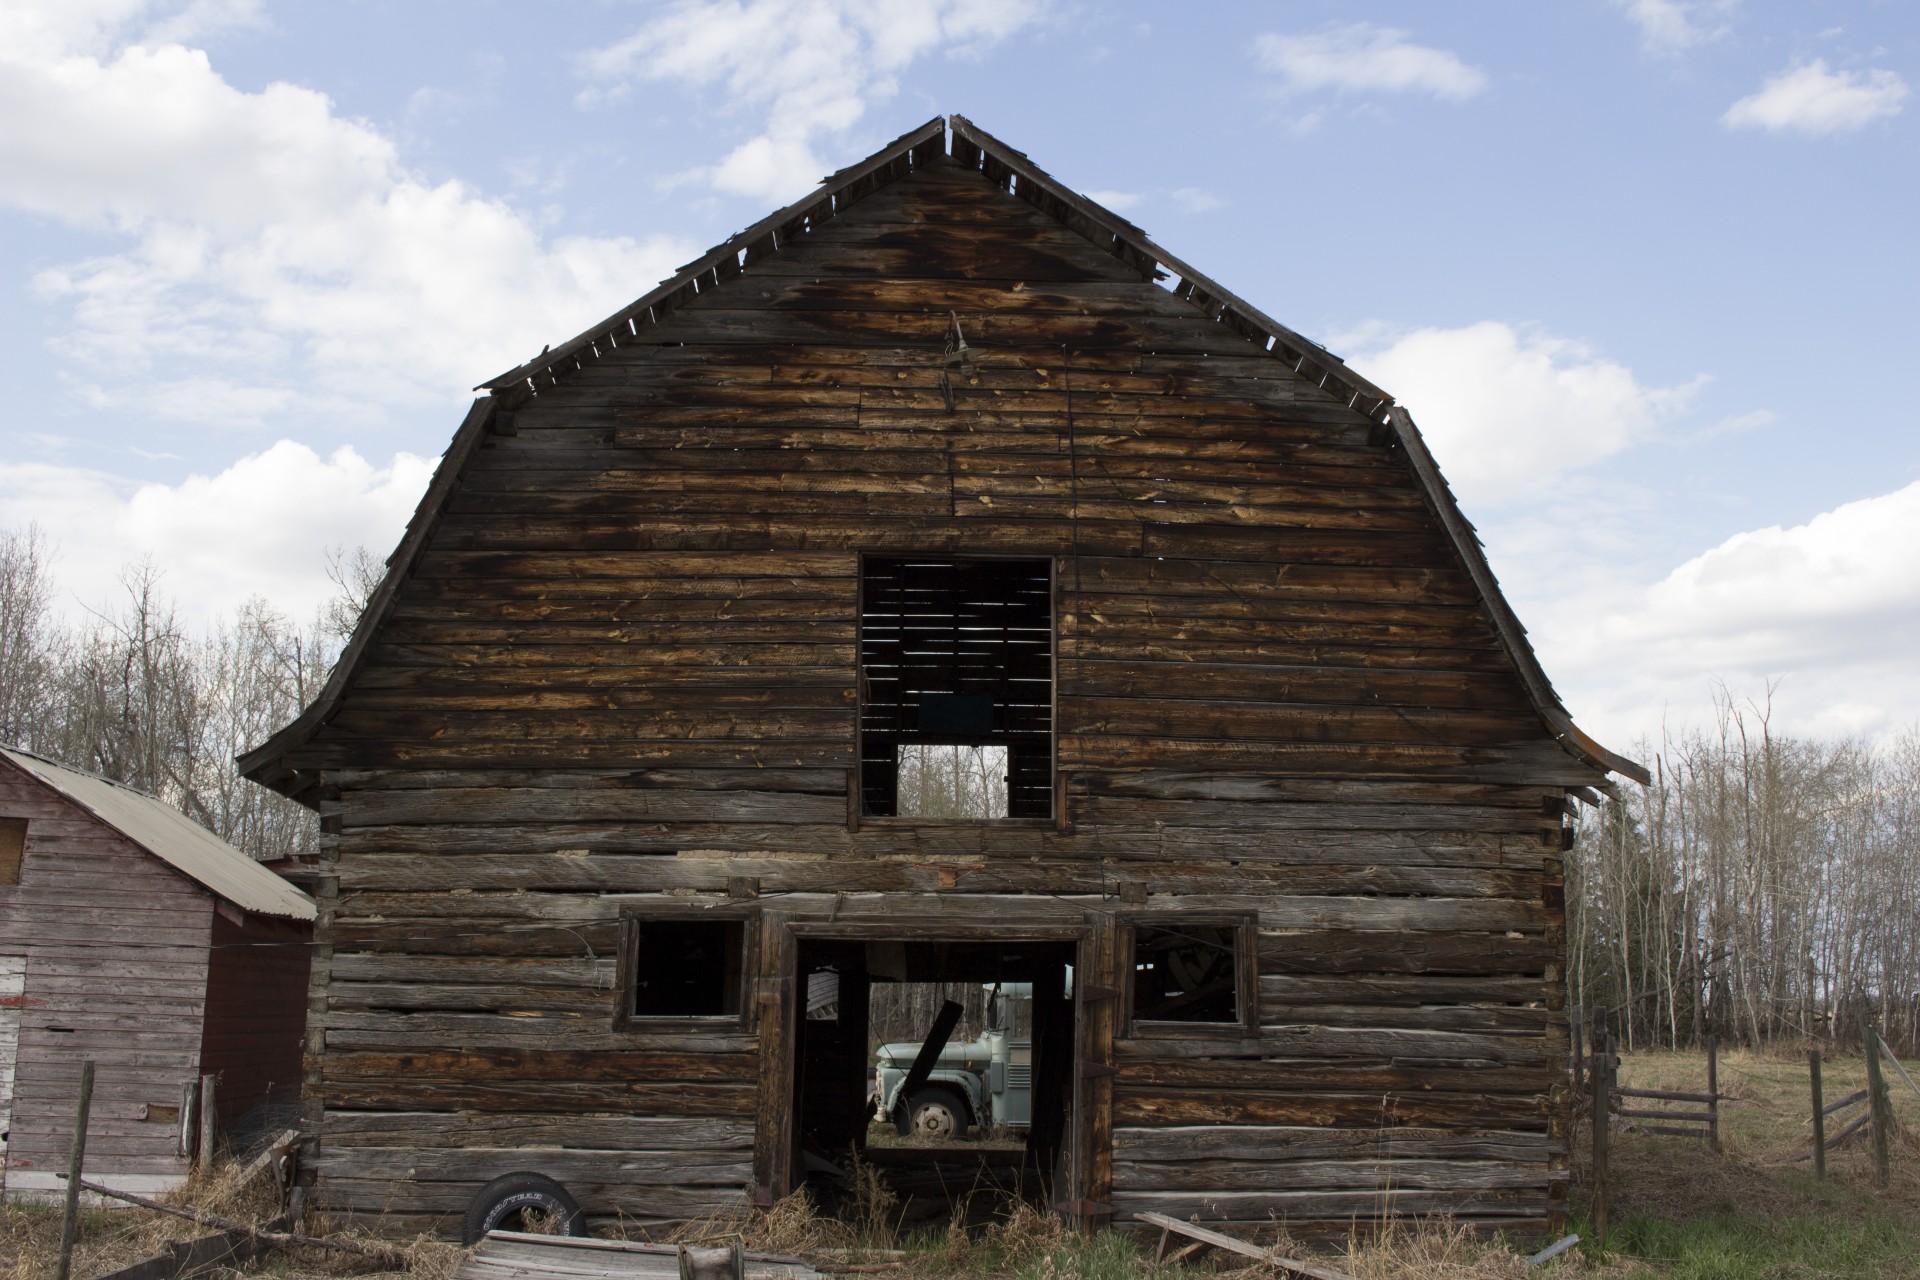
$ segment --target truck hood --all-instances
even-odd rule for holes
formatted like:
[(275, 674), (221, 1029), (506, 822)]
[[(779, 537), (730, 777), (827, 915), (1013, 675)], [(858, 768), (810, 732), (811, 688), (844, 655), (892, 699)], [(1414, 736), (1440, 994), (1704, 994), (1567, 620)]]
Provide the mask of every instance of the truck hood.
[[(991, 1047), (988, 1043), (976, 1041), (959, 1043), (948, 1042), (936, 1061), (936, 1066), (972, 1070), (981, 1070), (991, 1061)], [(894, 1042), (881, 1045), (876, 1052), (877, 1065), (883, 1068), (910, 1069), (922, 1048), (920, 1042)]]

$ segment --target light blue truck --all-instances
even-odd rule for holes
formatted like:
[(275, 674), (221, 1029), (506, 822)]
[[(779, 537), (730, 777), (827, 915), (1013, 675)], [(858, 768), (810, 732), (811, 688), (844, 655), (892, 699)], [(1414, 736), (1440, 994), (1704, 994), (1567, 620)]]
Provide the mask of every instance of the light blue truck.
[(1028, 984), (1006, 984), (988, 1002), (988, 1028), (978, 1040), (946, 1043), (926, 1081), (908, 1097), (902, 1097), (903, 1087), (922, 1046), (917, 1040), (882, 1044), (876, 1051), (877, 1118), (891, 1119), (902, 1136), (936, 1139), (965, 1138), (973, 1127), (1001, 1127), (1021, 1133), (1029, 1127), (1031, 1115), (1032, 1047), (1030, 1036), (1015, 1038), (1006, 1028), (1005, 1000), (1031, 998)]

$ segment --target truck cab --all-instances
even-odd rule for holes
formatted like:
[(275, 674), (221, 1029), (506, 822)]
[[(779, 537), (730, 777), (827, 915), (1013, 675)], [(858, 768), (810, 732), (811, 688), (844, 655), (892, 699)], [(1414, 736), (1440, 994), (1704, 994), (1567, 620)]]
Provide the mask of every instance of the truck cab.
[(1031, 1122), (1032, 1038), (1012, 1036), (1007, 1001), (1031, 997), (1030, 984), (1006, 984), (995, 989), (988, 1002), (988, 1026), (978, 1040), (949, 1042), (944, 1046), (925, 1082), (908, 1097), (903, 1096), (905, 1082), (922, 1046), (913, 1040), (882, 1044), (876, 1051), (877, 1118), (891, 1119), (902, 1136), (936, 1139), (965, 1138), (974, 1127), (1000, 1127), (1023, 1133)]

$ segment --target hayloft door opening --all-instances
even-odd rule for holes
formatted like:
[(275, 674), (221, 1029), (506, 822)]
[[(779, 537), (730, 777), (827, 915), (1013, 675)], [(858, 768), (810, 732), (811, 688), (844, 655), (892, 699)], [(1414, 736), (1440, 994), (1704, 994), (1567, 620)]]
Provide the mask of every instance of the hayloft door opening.
[(864, 816), (957, 820), (1050, 817), (1054, 802), (1052, 571), (1043, 560), (979, 560), (869, 556), (862, 559), (859, 653), (860, 719), (860, 811)]
[(873, 1171), (898, 1202), (893, 1211), (907, 1225), (947, 1223), (958, 1208), (981, 1224), (1017, 1201), (1050, 1206), (1062, 1176), (1073, 1101), (1076, 1024), (1072, 985), (1078, 947), (1071, 941), (852, 940), (821, 937), (798, 942), (793, 1075), (796, 1148), (790, 1186), (806, 1185), (815, 1203), (833, 1210), (858, 1194), (852, 1173), (856, 1159)]

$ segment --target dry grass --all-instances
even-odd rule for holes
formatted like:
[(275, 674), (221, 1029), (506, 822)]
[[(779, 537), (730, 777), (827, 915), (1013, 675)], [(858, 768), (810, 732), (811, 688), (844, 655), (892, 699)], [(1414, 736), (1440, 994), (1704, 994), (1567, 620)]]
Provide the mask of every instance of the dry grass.
[[(1721, 1103), (1722, 1156), (1714, 1157), (1696, 1140), (1628, 1137), (1623, 1146), (1622, 1190), (1632, 1207), (1691, 1215), (1732, 1211), (1771, 1213), (1804, 1209), (1819, 1201), (1809, 1189), (1812, 1161), (1789, 1162), (1791, 1157), (1810, 1150), (1812, 1138), (1809, 1072), (1805, 1052), (1790, 1050), (1759, 1052), (1736, 1050), (1720, 1054), (1719, 1089), (1736, 1100)], [(1889, 1072), (1886, 1083), (1899, 1131), (1895, 1138), (1892, 1186), (1883, 1194), (1874, 1189), (1870, 1139), (1864, 1130), (1827, 1155), (1829, 1180), (1840, 1188), (1872, 1192), (1894, 1210), (1911, 1213), (1920, 1224), (1920, 1099)], [(1629, 1087), (1705, 1091), (1704, 1054), (1657, 1052), (1622, 1057), (1621, 1082)], [(1824, 1099), (1833, 1102), (1867, 1085), (1863, 1057), (1823, 1060)], [(1838, 1120), (1862, 1113), (1864, 1106), (1828, 1120), (1829, 1136), (1839, 1130)]]
[[(1787, 1162), (1811, 1146), (1809, 1075), (1804, 1051), (1732, 1051), (1720, 1055), (1720, 1089), (1735, 1099), (1721, 1104), (1722, 1153), (1695, 1139), (1617, 1134), (1613, 1146), (1611, 1188), (1612, 1218), (1609, 1264), (1621, 1277), (1920, 1277), (1920, 1101), (1897, 1080), (1887, 1081), (1900, 1133), (1896, 1138), (1890, 1187), (1876, 1186), (1869, 1143), (1864, 1133), (1828, 1156), (1828, 1180), (1814, 1179), (1811, 1161)], [(1705, 1054), (1656, 1052), (1624, 1056), (1620, 1078), (1628, 1087), (1704, 1091)], [(1823, 1062), (1826, 1101), (1835, 1100), (1865, 1085), (1864, 1059), (1842, 1058)], [(1588, 1138), (1582, 1125), (1576, 1145), (1574, 1196), (1579, 1208), (1591, 1199)]]
[[(211, 1227), (108, 1201), (101, 1207), (82, 1207), (72, 1269), (75, 1277), (95, 1277), (140, 1262), (174, 1243), (212, 1234)], [(337, 1280), (345, 1275), (373, 1279), (385, 1275), (421, 1280), (451, 1280), (467, 1250), (425, 1237), (403, 1247), (410, 1257), (405, 1271), (396, 1271), (364, 1257), (318, 1249), (270, 1250), (247, 1267), (247, 1274), (276, 1277), (280, 1280)], [(199, 1210), (241, 1222), (266, 1223), (280, 1212), (277, 1192), (270, 1176), (243, 1180), (244, 1165), (224, 1160), (207, 1172), (196, 1171), (183, 1185), (156, 1198), (162, 1203)], [(62, 1217), (60, 1204), (0, 1202), (0, 1280), (42, 1280), (56, 1273)], [(236, 1276), (231, 1268), (215, 1268), (211, 1276)], [(378, 1234), (354, 1231), (352, 1235), (372, 1241)]]
[[(74, 1276), (97, 1276), (152, 1256), (170, 1243), (208, 1234), (208, 1229), (187, 1221), (109, 1202), (109, 1206), (81, 1208), (73, 1264)], [(56, 1272), (62, 1221), (62, 1207), (57, 1203), (24, 1203), (9, 1200), (0, 1206), (0, 1280), (39, 1280)], [(240, 1166), (227, 1161), (206, 1172), (197, 1171), (180, 1187), (157, 1198), (163, 1203), (196, 1207), (243, 1221), (272, 1215), (276, 1199), (269, 1180), (242, 1185)]]
[[(1524, 1251), (1537, 1245), (1484, 1239), (1465, 1224), (1433, 1220), (1360, 1233), (1341, 1251), (1315, 1253), (1280, 1236), (1284, 1251), (1327, 1261), (1359, 1280), (1514, 1280), (1561, 1276), (1597, 1280), (1704, 1280), (1708, 1277), (1920, 1277), (1920, 1100), (1890, 1080), (1901, 1128), (1891, 1189), (1874, 1187), (1869, 1147), (1863, 1139), (1829, 1157), (1830, 1180), (1817, 1183), (1808, 1164), (1781, 1163), (1810, 1142), (1805, 1055), (1734, 1051), (1721, 1059), (1722, 1117), (1723, 1153), (1691, 1140), (1620, 1134), (1614, 1141), (1612, 1249), (1604, 1253), (1586, 1245), (1541, 1268), (1527, 1269)], [(837, 1218), (821, 1214), (802, 1192), (788, 1197), (767, 1211), (688, 1224), (668, 1238), (695, 1244), (740, 1239), (754, 1251), (881, 1265), (898, 1280), (1106, 1280), (1271, 1277), (1273, 1270), (1207, 1251), (1179, 1266), (1157, 1265), (1139, 1238), (1120, 1230), (1082, 1238), (1051, 1214), (1014, 1200), (985, 1225), (969, 1227), (964, 1203), (944, 1226), (903, 1231), (900, 1201), (877, 1168), (855, 1161), (850, 1169), (855, 1187)], [(133, 1210), (86, 1209), (75, 1274), (90, 1277), (150, 1255), (167, 1242), (202, 1233), (192, 1224)], [(280, 1280), (338, 1280), (343, 1276), (450, 1280), (467, 1251), (439, 1241), (419, 1240), (404, 1272), (383, 1271), (350, 1255), (303, 1250), (269, 1252), (248, 1270)], [(59, 1227), (57, 1206), (0, 1205), (0, 1280), (38, 1280), (52, 1272)], [(237, 1169), (227, 1166), (167, 1197), (245, 1220), (272, 1215), (270, 1189), (238, 1186)], [(1645, 1053), (1623, 1061), (1622, 1081), (1637, 1088), (1704, 1089), (1703, 1055)], [(1827, 1098), (1837, 1098), (1864, 1085), (1864, 1063), (1856, 1057), (1826, 1063)], [(1590, 1194), (1585, 1130), (1576, 1140), (1574, 1199), (1578, 1219)]]

